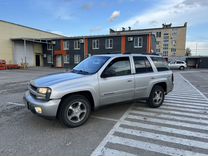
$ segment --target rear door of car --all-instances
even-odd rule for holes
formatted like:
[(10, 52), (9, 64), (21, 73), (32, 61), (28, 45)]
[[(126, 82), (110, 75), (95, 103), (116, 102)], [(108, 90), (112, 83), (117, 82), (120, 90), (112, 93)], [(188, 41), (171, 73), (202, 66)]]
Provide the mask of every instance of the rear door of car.
[(113, 59), (106, 67), (102, 72), (99, 78), (100, 101), (101, 105), (107, 104), (120, 102), (130, 100), (132, 100), (134, 96), (134, 75), (132, 74), (132, 70), (129, 56), (124, 56), (126, 57), (118, 57)]
[(135, 69), (135, 75), (134, 73), (135, 81), (135, 98), (147, 98), (148, 94), (148, 89), (151, 81), (153, 77), (154, 73), (153, 69), (147, 57), (145, 56), (133, 56), (134, 63)]

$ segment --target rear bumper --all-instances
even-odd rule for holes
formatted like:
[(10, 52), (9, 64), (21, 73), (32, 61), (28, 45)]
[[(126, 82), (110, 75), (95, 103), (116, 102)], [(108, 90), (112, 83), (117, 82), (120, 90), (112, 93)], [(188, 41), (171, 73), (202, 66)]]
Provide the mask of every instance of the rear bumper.
[[(46, 101), (38, 100), (33, 97), (30, 94), (28, 90), (23, 97), (26, 107), (34, 113), (40, 115), (40, 116), (51, 117), (56, 117), (57, 112), (59, 104), (61, 100), (62, 99), (58, 99)], [(42, 113), (37, 113), (35, 109), (35, 107), (40, 107), (42, 109)]]

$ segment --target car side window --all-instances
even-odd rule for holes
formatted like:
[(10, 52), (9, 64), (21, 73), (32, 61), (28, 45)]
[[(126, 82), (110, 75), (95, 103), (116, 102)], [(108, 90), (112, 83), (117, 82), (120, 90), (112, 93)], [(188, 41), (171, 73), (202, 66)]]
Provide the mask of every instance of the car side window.
[(135, 66), (136, 74), (142, 73), (146, 73), (153, 72), (153, 71), (152, 67), (150, 63), (146, 57), (139, 56), (135, 56), (133, 57)]
[(164, 58), (160, 57), (151, 57), (151, 58), (154, 63), (156, 67), (159, 72), (161, 71), (165, 71), (169, 70), (169, 68), (167, 62)]
[(108, 66), (106, 68), (101, 75), (101, 77), (105, 78), (106, 77), (111, 77), (120, 76), (129, 75), (131, 74), (131, 70), (129, 57), (119, 57), (121, 58), (116, 58), (110, 62)]

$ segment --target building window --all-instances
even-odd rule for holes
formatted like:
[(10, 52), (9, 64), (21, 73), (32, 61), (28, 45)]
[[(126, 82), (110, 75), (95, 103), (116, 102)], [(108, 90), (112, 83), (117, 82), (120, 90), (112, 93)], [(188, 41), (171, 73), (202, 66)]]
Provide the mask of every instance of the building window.
[(79, 50), (80, 48), (80, 41), (79, 40), (75, 40), (74, 43), (74, 49)]
[(168, 51), (163, 51), (163, 56), (168, 56)]
[(108, 49), (112, 49), (113, 47), (113, 39), (106, 39), (105, 42), (105, 48)]
[(64, 58), (64, 63), (69, 63), (70, 61), (68, 53), (67, 55), (64, 55), (63, 60)]
[(80, 55), (74, 55), (74, 64), (78, 64), (80, 61)]
[(156, 41), (156, 44), (159, 45), (160, 43), (160, 41)]
[(156, 37), (161, 37), (161, 32), (156, 32)]
[(92, 49), (99, 49), (99, 40), (97, 38), (96, 40), (92, 40)]
[(169, 33), (165, 33), (162, 35), (167, 36), (169, 35)]
[(52, 50), (53, 46), (52, 44), (47, 44), (47, 50)]
[(47, 57), (47, 63), (52, 63), (52, 55), (48, 54)]
[(141, 48), (143, 44), (143, 38), (141, 37), (135, 37), (134, 40), (134, 48)]
[(163, 44), (163, 49), (168, 50), (168, 44)]
[(160, 53), (160, 49), (156, 49), (156, 52), (159, 53)]
[(69, 41), (64, 41), (64, 50), (69, 50)]

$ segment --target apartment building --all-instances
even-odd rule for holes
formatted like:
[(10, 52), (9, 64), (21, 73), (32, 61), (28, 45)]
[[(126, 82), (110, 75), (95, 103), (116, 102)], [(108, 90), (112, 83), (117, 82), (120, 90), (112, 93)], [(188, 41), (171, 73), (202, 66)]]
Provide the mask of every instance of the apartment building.
[(155, 35), (156, 37), (156, 53), (157, 53), (165, 57), (171, 58), (172, 57), (178, 57), (185, 56), (186, 36), (187, 26), (187, 22), (183, 24), (185, 25), (179, 26), (172, 26), (172, 24), (162, 24), (162, 27), (160, 28), (141, 29), (137, 29), (131, 30), (131, 28), (127, 29), (127, 31), (124, 27), (121, 31), (115, 31), (117, 30), (110, 29), (110, 34), (118, 34), (122, 35), (126, 34), (143, 33), (151, 33)]

